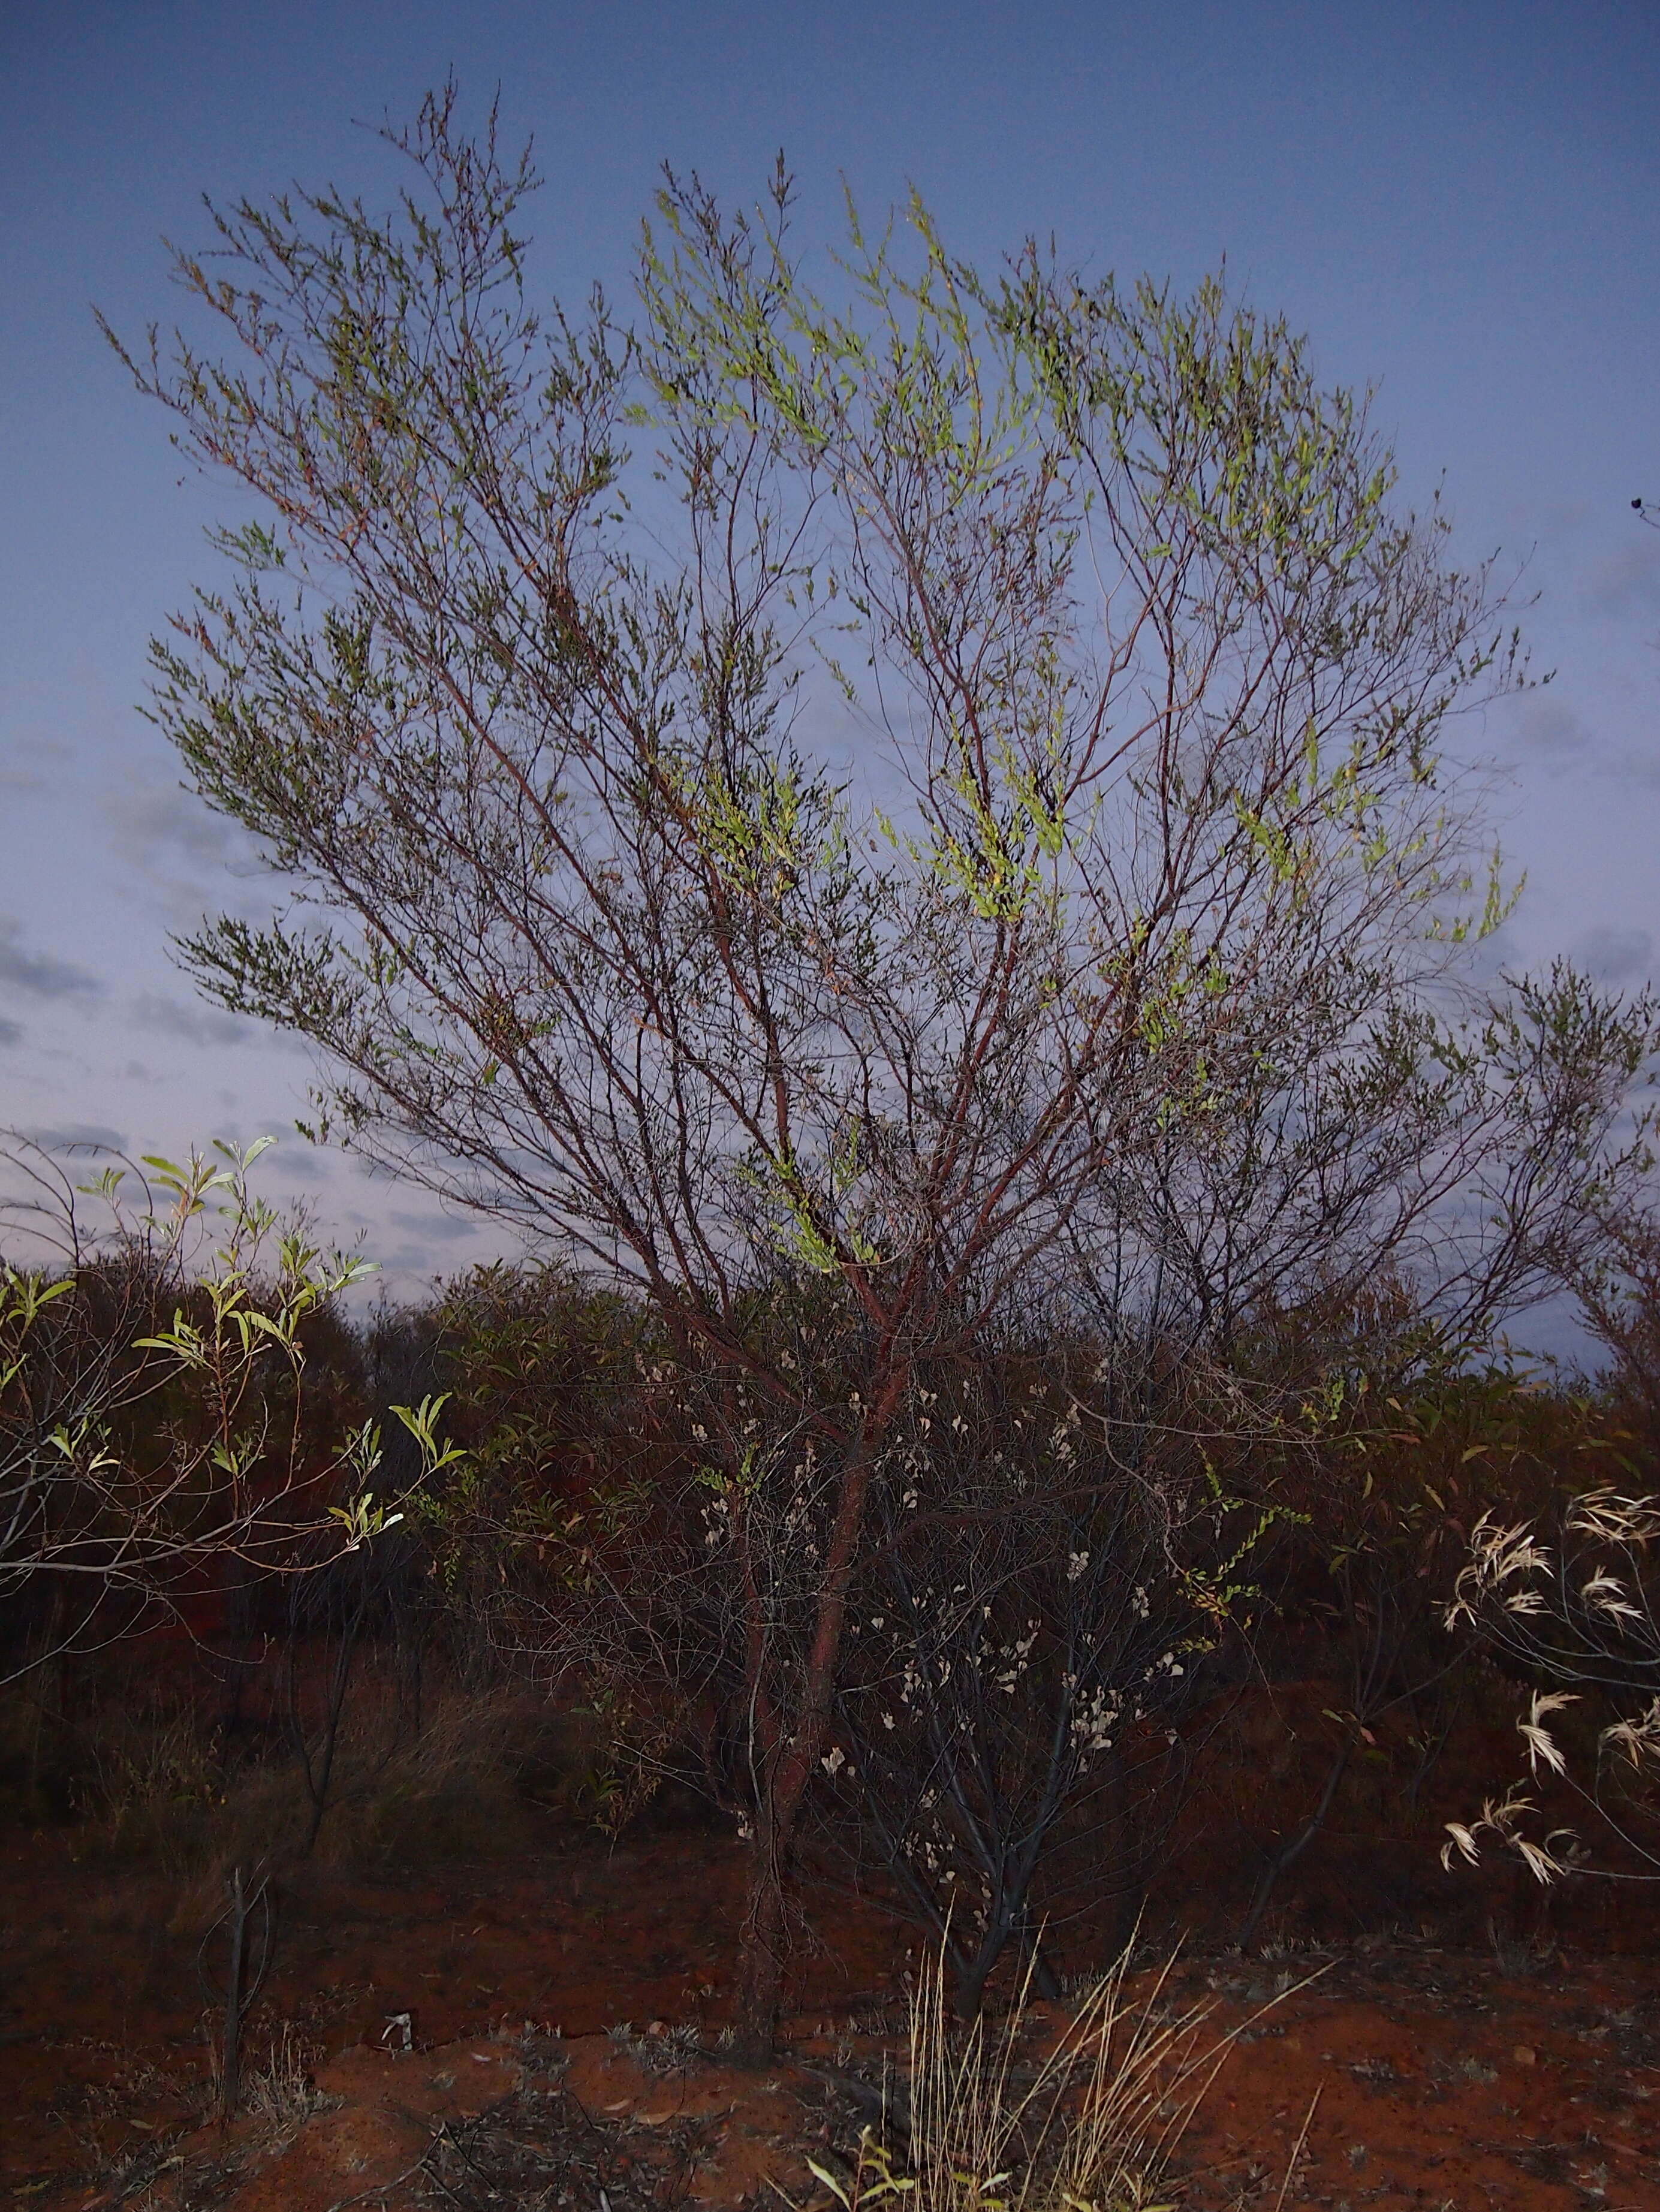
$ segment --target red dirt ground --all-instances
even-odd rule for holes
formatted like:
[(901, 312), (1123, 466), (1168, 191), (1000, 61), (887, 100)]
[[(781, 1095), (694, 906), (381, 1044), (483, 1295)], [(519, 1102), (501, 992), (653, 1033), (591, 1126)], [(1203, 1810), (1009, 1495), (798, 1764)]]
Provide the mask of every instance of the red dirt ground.
[[(856, 2137), (858, 2116), (842, 2090), (902, 2042), (906, 1936), (872, 1912), (823, 1897), (777, 2067), (763, 2077), (733, 2068), (717, 2042), (731, 1985), (742, 1863), (738, 1847), (701, 1832), (654, 1835), (611, 1851), (587, 1841), (526, 1868), (344, 1881), (319, 1875), (283, 1899), (273, 1969), (248, 2028), (252, 2074), (283, 2025), (309, 2060), (311, 2094), (220, 2128), (203, 2124), (212, 1989), (197, 1970), (200, 1919), (162, 1882), (75, 1866), (45, 1838), (15, 1846), (0, 1899), (0, 2191), (16, 2207), (294, 2212), (509, 2205), (727, 2204), (815, 2200), (805, 2159)], [(1425, 1940), (1364, 1938), (1267, 1959), (1195, 1955), (1177, 1960), (1166, 1996), (1215, 2001), (1214, 2027), (1238, 2039), (1182, 2151), (1174, 2198), (1195, 2209), (1305, 2203), (1342, 2208), (1660, 2208), (1660, 1991), (1647, 1962), (1510, 1946), (1462, 1953)], [(404, 2055), (380, 2047), (389, 2017), (409, 2012), (415, 2048)], [(1301, 2158), (1287, 2170), (1317, 2091)]]

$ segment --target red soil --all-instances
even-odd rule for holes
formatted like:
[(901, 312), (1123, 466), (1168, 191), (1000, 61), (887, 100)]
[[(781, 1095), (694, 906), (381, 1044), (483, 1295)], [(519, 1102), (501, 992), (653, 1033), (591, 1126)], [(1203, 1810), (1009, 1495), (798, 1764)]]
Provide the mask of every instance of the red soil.
[[(870, 1910), (820, 1896), (777, 2069), (763, 2077), (734, 2069), (716, 2043), (732, 1984), (742, 1863), (738, 1846), (700, 1832), (659, 1835), (612, 1851), (587, 1841), (519, 1871), (342, 1881), (315, 1875), (283, 1900), (273, 1970), (249, 2022), (250, 2070), (258, 2070), (279, 2022), (307, 2048), (320, 2107), (285, 2124), (252, 2113), (226, 2131), (203, 2123), (211, 1992), (197, 1971), (203, 1908), (155, 1880), (78, 1868), (40, 1838), (13, 1854), (0, 1899), (0, 2191), (17, 2206), (232, 2207), (238, 2212), (325, 2212), (340, 2205), (459, 2206), (484, 2148), (519, 2140), (528, 2095), (574, 2158), (569, 2203), (739, 2204), (775, 2180), (800, 2205), (815, 2195), (804, 2158), (857, 2131), (833, 2085), (850, 2069), (870, 2074), (899, 2039), (907, 1937)], [(1215, 2027), (1240, 2035), (1181, 2153), (1176, 2197), (1195, 2209), (1276, 2203), (1307, 2121), (1283, 2201), (1346, 2207), (1660, 2207), (1660, 1993), (1644, 1960), (1514, 1948), (1460, 1953), (1425, 1940), (1365, 1938), (1273, 1960), (1194, 1956), (1178, 1962), (1170, 1994), (1214, 1998)], [(405, 2056), (380, 2047), (389, 2017), (410, 2013), (415, 2048)], [(1261, 2010), (1281, 1985), (1319, 1968), (1318, 1978)], [(559, 2202), (552, 2185), (498, 2201)], [(681, 2048), (661, 2031), (680, 2022), (697, 2031)], [(601, 2032), (626, 2021), (640, 2033), (621, 2040)]]

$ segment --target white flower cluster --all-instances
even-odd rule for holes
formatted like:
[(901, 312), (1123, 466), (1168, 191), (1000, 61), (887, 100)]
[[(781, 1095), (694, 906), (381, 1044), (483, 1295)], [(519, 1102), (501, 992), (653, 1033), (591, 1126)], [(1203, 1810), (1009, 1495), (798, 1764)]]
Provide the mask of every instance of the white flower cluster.
[(1033, 1620), (1026, 1623), (1027, 1635), (1005, 1646), (989, 1646), (983, 1655), (976, 1655), (982, 1668), (989, 1660), (1001, 1660), (1004, 1663), (993, 1676), (994, 1686), (1004, 1695), (1012, 1695), (1021, 1677), (1029, 1668), (1031, 1653), (1037, 1641), (1039, 1624)]
[(1071, 1718), (1071, 1740), (1075, 1750), (1085, 1760), (1111, 1748), (1122, 1713), (1122, 1706), (1103, 1686), (1097, 1685), (1075, 1704)]

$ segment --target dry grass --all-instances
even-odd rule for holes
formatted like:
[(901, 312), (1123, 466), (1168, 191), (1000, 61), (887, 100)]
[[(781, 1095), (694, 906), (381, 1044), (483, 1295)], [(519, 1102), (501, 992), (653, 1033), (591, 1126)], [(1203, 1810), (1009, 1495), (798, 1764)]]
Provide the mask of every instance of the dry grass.
[(581, 1763), (581, 1749), (565, 1743), (565, 1725), (535, 1691), (510, 1686), (470, 1693), (451, 1686), (431, 1697), (417, 1730), (381, 1685), (369, 1680), (345, 1717), (335, 1753), (325, 1814), (312, 1840), (313, 1809), (297, 1759), (279, 1735), (251, 1755), (228, 1759), (220, 1735), (183, 1700), (136, 1707), (109, 1699), (82, 1716), (73, 1746), (70, 1800), (79, 1826), (76, 1856), (148, 1864), (179, 1881), (184, 1899), (177, 1929), (218, 1911), (224, 1873), (235, 1865), (280, 1869), (309, 1856), (321, 1867), (346, 1868), (452, 1863), (512, 1856), (530, 1843), (539, 1814), (533, 1799)]
[(216, 1735), (203, 1728), (187, 1707), (169, 1711), (106, 1714), (90, 1737), (86, 1793), (96, 1812), (95, 1838), (109, 1852), (153, 1858), (170, 1872), (184, 1871), (197, 1856), (226, 1799)]
[(943, 1960), (931, 1958), (911, 2002), (908, 2081), (891, 2102), (897, 2124), (884, 2136), (866, 2130), (854, 2171), (838, 2174), (813, 2161), (812, 2172), (848, 2212), (903, 2201), (909, 2212), (1174, 2212), (1165, 2189), (1181, 2141), (1238, 2033), (1207, 2038), (1209, 2000), (1181, 2009), (1166, 2004), (1168, 1967), (1140, 1996), (1127, 1990), (1128, 1953), (1055, 2033), (1049, 2008), (1037, 2012), (1028, 1982), (1000, 2021), (958, 2027), (950, 2013)]
[(336, 2102), (317, 2091), (312, 2076), (317, 2052), (285, 2021), (273, 2033), (263, 2063), (242, 2075), (240, 2101), (243, 2108), (278, 2132), (297, 2124)]
[[(258, 2063), (245, 2063), (240, 2071), (235, 2110), (257, 2120), (271, 2136), (281, 2136), (319, 2112), (337, 2108), (341, 2100), (317, 2090), (313, 2073), (321, 2054), (318, 2046), (285, 2020), (271, 2025)], [(221, 2035), (223, 2022), (219, 2014), (210, 2011), (204, 2018), (201, 2028), (209, 2058), (203, 2087), (203, 2109), (209, 2114), (222, 2114), (224, 2103)]]
[(316, 1856), (325, 1863), (376, 1864), (494, 1857), (518, 1851), (526, 1841), (531, 1815), (520, 1786), (524, 1775), (549, 1759), (551, 1727), (546, 1700), (532, 1691), (510, 1686), (473, 1693), (451, 1688), (431, 1701), (419, 1731), (405, 1730), (392, 1741), (367, 1700), (343, 1729), (330, 1809), (319, 1836)]

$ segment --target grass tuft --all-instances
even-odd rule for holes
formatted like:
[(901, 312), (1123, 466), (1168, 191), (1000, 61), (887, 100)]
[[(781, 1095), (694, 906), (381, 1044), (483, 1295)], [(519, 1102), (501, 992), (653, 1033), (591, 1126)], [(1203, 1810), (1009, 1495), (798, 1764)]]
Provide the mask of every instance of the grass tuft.
[(964, 2028), (952, 2017), (944, 1957), (930, 1955), (911, 1999), (908, 2080), (890, 2093), (886, 2128), (865, 2130), (854, 2168), (838, 2173), (810, 2160), (812, 2172), (848, 2212), (903, 2203), (906, 2212), (1175, 2212), (1167, 2187), (1177, 2148), (1237, 2034), (1204, 2035), (1211, 1999), (1183, 2008), (1166, 2002), (1170, 1964), (1139, 1997), (1128, 1991), (1128, 1952), (1109, 1974), (1090, 1985), (1055, 2033), (1050, 2008), (1034, 2007), (1029, 1976), (1008, 2013), (993, 2024), (982, 2015)]

